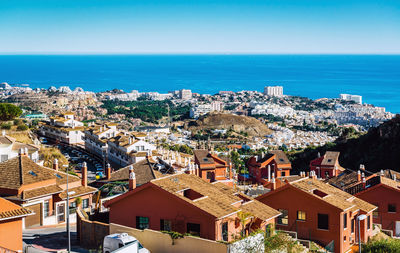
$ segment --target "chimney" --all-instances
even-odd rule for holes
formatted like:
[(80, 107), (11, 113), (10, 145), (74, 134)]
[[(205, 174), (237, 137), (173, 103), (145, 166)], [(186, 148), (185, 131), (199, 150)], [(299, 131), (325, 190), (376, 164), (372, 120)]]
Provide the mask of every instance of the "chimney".
[(362, 178), (362, 183), (364, 190), (366, 186), (366, 182), (365, 175), (363, 172), (361, 176)]
[(129, 144), (132, 144), (132, 140), (130, 136), (129, 139)]
[(54, 159), (53, 164), (53, 169), (56, 171), (58, 171), (58, 159)]
[(271, 184), (271, 191), (276, 190), (276, 185), (275, 174), (273, 171), (272, 175)]
[(232, 179), (233, 175), (232, 174), (232, 163), (229, 163), (229, 179)]
[(131, 191), (135, 189), (136, 187), (136, 179), (135, 175), (132, 164), (129, 168), (129, 191)]
[(2, 130), (2, 136), (4, 137), (6, 135), (6, 131), (4, 130)]
[(393, 174), (393, 180), (396, 181), (396, 174)]
[(87, 187), (87, 166), (86, 162), (83, 162), (81, 173), (82, 179), (82, 186)]
[(357, 175), (357, 182), (361, 182), (361, 172), (362, 171), (358, 170)]
[(268, 182), (272, 181), (271, 180), (271, 167), (272, 166), (268, 165)]
[(28, 156), (29, 155), (28, 150), (28, 148), (26, 146), (24, 150), (25, 150), (25, 155)]
[(109, 163), (107, 163), (106, 172), (106, 179), (109, 180), (111, 179), (111, 167)]
[(380, 172), (381, 177), (382, 176), (384, 176), (384, 171), (382, 169)]
[(309, 177), (312, 179), (316, 179), (317, 178), (316, 175), (315, 171), (311, 171)]

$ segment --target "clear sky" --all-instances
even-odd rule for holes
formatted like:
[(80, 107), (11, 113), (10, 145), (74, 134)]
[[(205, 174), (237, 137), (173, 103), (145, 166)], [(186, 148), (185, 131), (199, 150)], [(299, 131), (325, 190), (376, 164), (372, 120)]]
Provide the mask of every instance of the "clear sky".
[(346, 54), (400, 54), (400, 0), (212, 0), (173, 0), (169, 1), (141, 0), (17, 0), (0, 0), (0, 53), (6, 54), (43, 53), (200, 53), (244, 53), (289, 54), (294, 53), (305, 54), (309, 53)]

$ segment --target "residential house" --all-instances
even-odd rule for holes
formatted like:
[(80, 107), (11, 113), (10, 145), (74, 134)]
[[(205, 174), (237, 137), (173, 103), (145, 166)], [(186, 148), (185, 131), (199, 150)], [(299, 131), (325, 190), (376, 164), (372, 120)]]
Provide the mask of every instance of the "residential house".
[[(149, 229), (165, 231), (175, 231), (181, 233), (188, 233), (212, 240), (232, 241), (242, 230), (242, 224), (244, 228), (243, 233), (249, 233), (258, 229), (266, 230), (269, 226), (274, 226), (274, 220), (280, 213), (276, 210), (240, 193), (234, 191), (231, 187), (219, 182), (209, 183), (195, 175), (182, 173), (155, 179), (139, 187), (135, 183), (135, 173), (131, 170), (130, 177), (130, 191), (105, 203), (106, 207), (110, 208), (109, 219), (110, 223), (114, 223), (140, 229)], [(246, 214), (247, 218), (241, 224), (239, 216)]]
[(327, 180), (328, 183), (378, 207), (373, 214), (373, 222), (377, 224), (381, 224), (382, 229), (393, 231), (393, 235), (400, 236), (400, 183), (396, 172), (388, 170), (375, 174), (362, 169), (357, 172), (349, 170), (347, 170), (336, 177)]
[(7, 160), (18, 156), (20, 150), (23, 149), (28, 152), (27, 153), (29, 157), (29, 158), (35, 162), (39, 162), (39, 152), (40, 148), (37, 146), (32, 144), (28, 144), (17, 142), (16, 139), (6, 135), (4, 130), (3, 129), (2, 136), (0, 136), (0, 162), (3, 162)]
[(214, 182), (216, 181), (223, 182), (229, 185), (233, 186), (232, 175), (232, 169), (230, 165), (224, 160), (204, 149), (198, 150), (193, 150), (196, 169), (196, 175), (208, 182)]
[(125, 166), (136, 163), (147, 158), (145, 157), (152, 156), (152, 152), (157, 149), (155, 146), (143, 140), (136, 139), (134, 136), (128, 134), (120, 133), (116, 136), (111, 138), (107, 141), (108, 147), (107, 157), (112, 162), (121, 166)]
[(106, 123), (99, 125), (94, 125), (87, 128), (84, 132), (85, 150), (97, 156), (101, 157), (106, 156), (108, 147), (107, 141), (111, 138), (116, 136), (121, 132), (117, 128), (117, 123)]
[[(67, 174), (58, 170), (58, 163), (56, 159), (53, 163), (54, 169), (41, 166), (35, 163), (22, 150), (19, 156), (0, 163), (0, 192), (0, 196), (17, 204), (32, 210), (35, 214), (24, 219), (24, 226), (27, 227), (56, 224), (65, 222), (67, 200), (67, 195), (66, 191), (67, 185)], [(87, 169), (85, 165), (82, 169), (82, 179), (76, 176), (68, 175), (68, 185), (70, 198), (69, 207), (76, 208), (75, 201), (78, 196), (82, 199), (82, 208), (88, 209), (92, 202), (91, 198), (96, 189), (87, 185)]]
[(40, 133), (44, 136), (51, 139), (65, 143), (70, 144), (84, 144), (83, 138), (84, 134), (84, 127), (83, 123), (74, 119), (74, 113), (70, 112), (68, 112), (56, 117), (50, 117), (50, 121), (45, 123), (40, 126)]
[(339, 175), (343, 170), (344, 172), (344, 168), (340, 166), (339, 162), (339, 158), (340, 152), (331, 151), (327, 151), (322, 157), (319, 154), (318, 157), (310, 162), (310, 171), (314, 171), (316, 174), (318, 178), (324, 178), (333, 177)]
[(3, 198), (0, 198), (0, 252), (14, 253), (19, 252), (23, 252), (23, 248), (22, 235), (23, 224), (22, 219), (28, 216), (33, 215), (32, 211), (28, 209), (15, 204)]
[(366, 219), (360, 221), (361, 240), (364, 244), (373, 233), (372, 220), (372, 213), (377, 207), (317, 179), (313, 172), (310, 179), (302, 174), (302, 179), (288, 183), (283, 186), (258, 197), (256, 199), (263, 203), (276, 209), (283, 214), (277, 218), (276, 229), (297, 232), (297, 238), (314, 241), (323, 246), (337, 253), (347, 252), (351, 249), (352, 245), (358, 243), (358, 222), (357, 218), (362, 214), (366, 215)]
[(290, 176), (291, 164), (289, 160), (284, 152), (280, 150), (274, 150), (265, 155), (263, 153), (259, 155), (251, 157), (248, 161), (246, 165), (248, 167), (250, 176), (253, 183), (264, 185), (269, 184), (273, 176), (276, 178)]

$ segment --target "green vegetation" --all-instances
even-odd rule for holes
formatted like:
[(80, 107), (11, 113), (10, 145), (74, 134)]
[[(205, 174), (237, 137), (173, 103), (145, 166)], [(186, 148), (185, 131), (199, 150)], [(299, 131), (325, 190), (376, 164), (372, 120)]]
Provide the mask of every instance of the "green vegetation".
[(396, 239), (393, 239), (389, 238), (391, 239), (386, 239), (375, 241), (371, 241), (367, 243), (368, 244), (362, 246), (362, 252), (365, 253), (396, 253), (400, 252), (400, 240)]
[(171, 150), (173, 151), (177, 151), (183, 153), (192, 155), (193, 153), (193, 149), (188, 146), (183, 144), (181, 146), (180, 144), (170, 145), (166, 143), (162, 143), (161, 146), (165, 149)]
[(131, 118), (139, 118), (144, 121), (154, 123), (158, 123), (158, 121), (164, 117), (168, 116), (168, 111), (167, 104), (170, 108), (170, 114), (171, 118), (175, 120), (179, 120), (184, 119), (189, 117), (190, 106), (176, 106), (170, 100), (160, 101), (141, 100), (135, 101), (117, 101), (104, 101), (103, 108), (107, 109), (108, 114), (113, 114), (117, 113), (126, 115), (126, 117)]
[(4, 121), (13, 120), (13, 119), (18, 117), (22, 114), (22, 110), (19, 107), (12, 104), (6, 103), (0, 103), (0, 120)]
[(272, 252), (270, 251), (283, 252), (294, 253), (301, 252), (304, 250), (301, 246), (296, 243), (296, 241), (290, 239), (287, 235), (283, 233), (278, 232), (274, 235), (269, 237), (266, 237), (264, 242), (265, 244), (265, 252)]
[(12, 124), (11, 123), (3, 122), (5, 123), (1, 123), (0, 127), (2, 128), (0, 129), (5, 129), (10, 130), (12, 128)]
[(18, 131), (24, 131), (28, 130), (28, 126), (24, 124), (20, 124), (22, 125), (18, 125), (17, 128)]

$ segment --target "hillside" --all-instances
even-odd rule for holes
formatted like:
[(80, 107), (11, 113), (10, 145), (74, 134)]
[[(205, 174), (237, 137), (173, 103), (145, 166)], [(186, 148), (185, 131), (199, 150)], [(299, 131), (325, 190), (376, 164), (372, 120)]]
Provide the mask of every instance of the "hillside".
[(371, 128), (368, 133), (357, 138), (349, 139), (342, 138), (335, 143), (326, 145), (315, 149), (307, 149), (303, 152), (289, 155), (293, 164), (293, 168), (297, 171), (300, 169), (308, 168), (309, 162), (317, 157), (318, 152), (324, 154), (326, 150), (336, 151), (340, 151), (341, 153), (339, 160), (340, 164), (345, 168), (358, 169), (360, 164), (364, 164), (367, 170), (374, 172), (376, 172), (382, 169), (392, 169), (400, 172), (400, 115), (396, 115), (396, 117), (386, 122), (375, 128)]
[(245, 116), (240, 116), (231, 114), (219, 113), (212, 113), (201, 117), (195, 121), (191, 121), (185, 125), (185, 128), (193, 132), (200, 130), (225, 129), (231, 129), (237, 133), (244, 132), (251, 136), (263, 136), (273, 133), (265, 124), (254, 118)]

